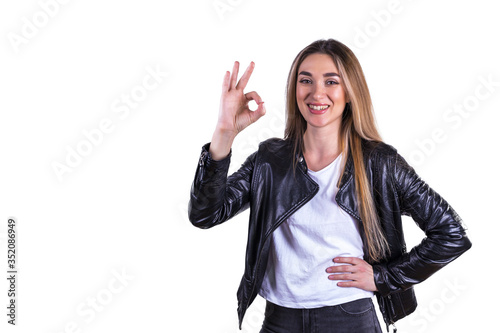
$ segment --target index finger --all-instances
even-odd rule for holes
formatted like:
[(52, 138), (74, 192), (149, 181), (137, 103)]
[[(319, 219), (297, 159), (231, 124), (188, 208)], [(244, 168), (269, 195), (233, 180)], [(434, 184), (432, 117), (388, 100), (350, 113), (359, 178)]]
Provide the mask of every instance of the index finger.
[(359, 263), (360, 259), (356, 257), (337, 257), (333, 259), (334, 262), (339, 263), (344, 263), (355, 264)]
[(235, 61), (233, 67), (233, 71), (231, 75), (230, 82), (230, 87), (231, 89), (235, 87), (236, 86), (236, 82), (238, 75), (239, 66), (239, 62), (237, 61)]
[(246, 86), (253, 71), (255, 64), (253, 60), (247, 68), (245, 72), (240, 79), (236, 87), (236, 89), (241, 89), (243, 90)]

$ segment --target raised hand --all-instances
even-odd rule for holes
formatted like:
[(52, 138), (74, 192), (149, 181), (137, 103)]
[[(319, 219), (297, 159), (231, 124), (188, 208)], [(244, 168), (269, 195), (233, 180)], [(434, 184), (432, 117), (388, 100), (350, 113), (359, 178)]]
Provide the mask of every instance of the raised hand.
[[(254, 91), (247, 93), (243, 93), (253, 71), (255, 65), (252, 61), (238, 82), (237, 81), (239, 66), (239, 62), (235, 61), (232, 74), (228, 70), (225, 74), (222, 87), (222, 91), (218, 121), (210, 146), (210, 152), (215, 160), (226, 157), (230, 150), (233, 141), (237, 134), (265, 114), (265, 110), (264, 103), (258, 94)], [(258, 105), (257, 110), (253, 111), (249, 110), (248, 103), (253, 99)]]
[[(265, 114), (265, 109), (262, 100), (258, 94), (254, 91), (245, 94), (244, 90), (256, 65), (252, 61), (238, 82), (237, 81), (239, 66), (239, 62), (235, 61), (232, 74), (228, 70), (224, 76), (220, 106), (219, 117), (217, 126), (219, 130), (232, 132), (236, 135), (249, 125), (256, 121)], [(253, 99), (258, 105), (257, 111), (252, 111), (248, 108), (248, 104)]]

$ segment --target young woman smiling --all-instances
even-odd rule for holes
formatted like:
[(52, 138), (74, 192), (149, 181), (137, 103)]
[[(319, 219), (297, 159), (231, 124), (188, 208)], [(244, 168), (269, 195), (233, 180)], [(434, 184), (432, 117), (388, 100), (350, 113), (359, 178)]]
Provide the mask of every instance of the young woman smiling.
[[(381, 332), (372, 300), (375, 295), (387, 327), (413, 312), (417, 306), (413, 285), (421, 282), (469, 249), (471, 245), (457, 213), (444, 199), (424, 182), (393, 147), (383, 142), (375, 125), (370, 94), (359, 62), (350, 49), (335, 39), (315, 41), (298, 54), (291, 67), (287, 84), (287, 120), (284, 139), (272, 138), (261, 143), (257, 151), (249, 156), (238, 171), (228, 177), (232, 143), (237, 134), (265, 114), (264, 103), (256, 91), (243, 93), (254, 68), (253, 61), (238, 82), (239, 63), (235, 62), (232, 73), (226, 72), (224, 77), (218, 122), (211, 141), (203, 146), (191, 192), (189, 207), (189, 219), (196, 227), (209, 228), (226, 221), (249, 207), (250, 213), (245, 269), (237, 294), (240, 329), (245, 312), (258, 294), (266, 299), (266, 310), (261, 332)], [(402, 226), (402, 215), (410, 215), (426, 234), (421, 243), (407, 253)], [(247, 107), (250, 100), (257, 101), (258, 109), (253, 112)]]

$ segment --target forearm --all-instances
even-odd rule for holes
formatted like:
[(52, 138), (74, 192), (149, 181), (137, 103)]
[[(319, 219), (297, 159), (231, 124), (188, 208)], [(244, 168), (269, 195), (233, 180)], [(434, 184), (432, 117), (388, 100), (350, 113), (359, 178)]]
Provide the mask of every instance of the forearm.
[(410, 216), (424, 232), (426, 236), (419, 245), (413, 248), (410, 252), (394, 258), (385, 263), (374, 266), (374, 276), (377, 287), (382, 295), (407, 289), (414, 284), (422, 282), (443, 267), (460, 256), (471, 247), (471, 243), (467, 235), (461, 218), (443, 197), (442, 197), (420, 178), (401, 156), (397, 155), (395, 161), (395, 187), (397, 191), (401, 214)]
[(378, 264), (373, 266), (374, 279), (378, 290), (382, 296), (408, 289), (408, 288), (425, 280), (439, 270), (460, 256), (471, 247), (471, 242), (465, 234), (465, 232), (454, 233), (455, 239), (451, 234), (448, 240), (435, 238), (433, 236), (425, 238), (420, 244), (407, 253), (384, 264)]
[(218, 223), (217, 218), (217, 211), (222, 204), (225, 196), (225, 188), (227, 180), (227, 173), (230, 162), (230, 151), (226, 157), (220, 160), (214, 160), (209, 152), (210, 143), (203, 146), (199, 161), (191, 188), (190, 199), (188, 206), (188, 212), (189, 218), (193, 225), (202, 228), (208, 228)]
[(212, 138), (210, 145), (209, 151), (211, 155), (212, 159), (218, 161), (223, 159), (229, 155), (236, 134), (230, 131), (223, 130), (217, 127), (214, 132)]
[(250, 187), (250, 180), (256, 153), (249, 156), (237, 172), (228, 177), (227, 175), (230, 163), (231, 155), (231, 150), (226, 157), (221, 160), (214, 160), (211, 155), (210, 150), (211, 143), (203, 146), (194, 180), (192, 184), (188, 211), (189, 219), (193, 225), (206, 229), (226, 221), (248, 207), (249, 203)]

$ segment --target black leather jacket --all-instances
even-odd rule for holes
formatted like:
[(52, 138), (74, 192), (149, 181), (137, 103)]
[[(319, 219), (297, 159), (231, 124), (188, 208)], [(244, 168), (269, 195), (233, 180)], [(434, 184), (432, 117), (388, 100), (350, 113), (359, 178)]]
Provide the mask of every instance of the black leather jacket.
[[(387, 144), (363, 140), (364, 159), (367, 175), (372, 187), (378, 214), (390, 246), (391, 257), (386, 261), (373, 265), (375, 283), (378, 289), (376, 295), (382, 315), (387, 326), (413, 312), (417, 305), (413, 285), (423, 281), (435, 272), (459, 256), (471, 247), (460, 218), (450, 205), (424, 182), (397, 152), (395, 148)], [(203, 146), (191, 191), (188, 213), (190, 221), (197, 227), (209, 228), (226, 221), (250, 206), (250, 213), (244, 274), (237, 292), (239, 324), (240, 330), (245, 312), (258, 294), (265, 273), (270, 245), (270, 235), (278, 226), (316, 194), (320, 187), (307, 175), (307, 167), (302, 154), (298, 154), (299, 163), (294, 173), (292, 166), (293, 147), (290, 140), (272, 138), (261, 143), (258, 150), (249, 156), (238, 171), (227, 177), (231, 154), (220, 161), (214, 161), (208, 151), (210, 142)], [(345, 172), (336, 197), (338, 205), (360, 222), (355, 194), (352, 159), (348, 156)], [(402, 215), (409, 215), (427, 235), (420, 244), (407, 253), (402, 226)]]

